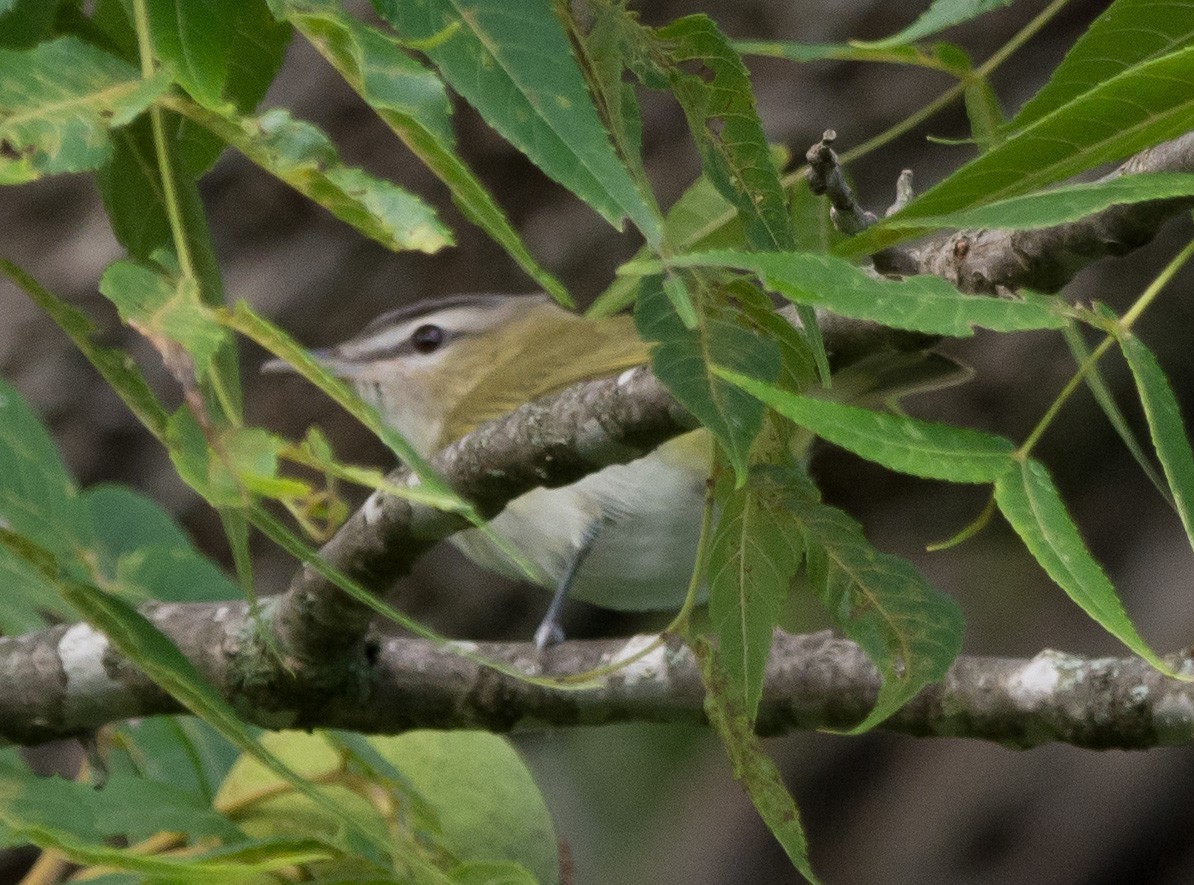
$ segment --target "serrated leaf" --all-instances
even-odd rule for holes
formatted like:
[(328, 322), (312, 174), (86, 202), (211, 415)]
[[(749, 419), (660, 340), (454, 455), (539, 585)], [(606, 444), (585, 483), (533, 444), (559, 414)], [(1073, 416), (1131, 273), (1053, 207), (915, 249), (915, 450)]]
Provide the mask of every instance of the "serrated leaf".
[(444, 39), (425, 49), (450, 85), (475, 107), (490, 125), (548, 174), (580, 197), (616, 226), (627, 216), (652, 244), (660, 238), (660, 221), (615, 152), (591, 100), (551, 0), (427, 0), (418, 4), (388, 0), (373, 0), (378, 13), (406, 39), (427, 41), (444, 34)]
[(741, 483), (746, 477), (750, 447), (762, 426), (763, 408), (760, 402), (712, 374), (715, 366), (729, 367), (749, 376), (772, 382), (780, 371), (780, 355), (775, 342), (757, 335), (739, 323), (731, 312), (704, 297), (698, 311), (698, 326), (690, 331), (675, 312), (658, 276), (645, 280), (635, 313), (636, 324), (644, 340), (659, 342), (652, 352), (652, 365), (656, 374), (682, 405), (713, 433), (725, 450)]
[(1180, 0), (1116, 0), (1091, 25), (1067, 53), (1066, 57), (1047, 83), (1016, 115), (1007, 127), (1011, 130), (1023, 129), (1127, 69), (1189, 45), (1194, 38), (1194, 6)]
[(1134, 377), (1154, 446), (1168, 482), (1177, 511), (1190, 541), (1194, 546), (1194, 456), (1185, 429), (1177, 399), (1155, 356), (1135, 335), (1127, 333), (1118, 340)]
[(147, 7), (150, 34), (155, 55), (170, 67), (178, 83), (197, 100), (209, 107), (222, 102), (224, 87), (229, 71), (229, 50), (232, 41), (234, 17), (241, 0), (148, 0)]
[[(872, 277), (847, 261), (833, 256), (794, 252), (762, 253), (717, 251), (676, 256), (667, 260), (667, 267), (717, 267), (738, 269), (757, 275), (765, 287), (799, 304), (823, 308), (843, 316), (876, 321), (890, 327), (956, 337), (969, 337), (977, 326), (1004, 332), (1063, 327), (1064, 321), (1049, 302), (1039, 298), (1021, 300), (964, 294), (937, 276), (915, 276), (897, 280)], [(648, 261), (639, 266), (648, 273), (655, 267)]]
[(1194, 195), (1194, 174), (1157, 172), (1127, 175), (1104, 181), (1068, 185), (1037, 193), (1010, 198), (987, 205), (938, 216), (921, 217), (913, 219), (894, 218), (883, 225), (892, 228), (964, 228), (1029, 229), (1047, 227), (1083, 218), (1114, 205)]
[(719, 652), (728, 680), (727, 690), (749, 719), (754, 719), (761, 695), (765, 669), (779, 612), (803, 557), (798, 527), (783, 503), (783, 490), (764, 473), (754, 472), (741, 490), (725, 489), (721, 499), (721, 511), (711, 544), (707, 568), (710, 617), (719, 640)]
[[(1194, 113), (1194, 46), (1128, 68), (1120, 74), (1097, 85), (1028, 126), (919, 196), (892, 217), (900, 223), (962, 210), (1030, 192), (1187, 132)], [(841, 245), (839, 253), (845, 255), (867, 254), (912, 235), (917, 229), (880, 223)]]
[(1044, 570), (1079, 606), (1108, 632), (1163, 673), (1172, 676), (1178, 675), (1156, 655), (1140, 636), (1125, 611), (1111, 583), (1084, 543), (1046, 469), (1037, 461), (1029, 459), (1020, 464), (1020, 469), (1003, 474), (995, 484), (995, 499), (1000, 510)]
[(306, 122), (292, 119), (287, 110), (275, 109), (255, 118), (245, 118), (175, 102), (173, 107), (212, 131), (255, 163), (374, 240), (395, 251), (410, 249), (432, 253), (454, 242), (451, 233), (442, 223), (433, 209), (416, 196), (384, 179), (376, 178), (358, 168), (343, 165), (334, 145), (320, 129)]
[(25, 52), (0, 48), (0, 184), (22, 183), (45, 175), (89, 170), (101, 166), (112, 153), (108, 130), (128, 124), (170, 86), (169, 76), (164, 71), (144, 80), (137, 69), (116, 57), (71, 35), (41, 44)]
[(669, 64), (666, 71), (675, 95), (682, 106), (702, 160), (704, 172), (717, 189), (744, 217), (747, 241), (756, 249), (773, 251), (793, 248), (794, 238), (783, 187), (758, 116), (748, 73), (741, 59), (709, 17), (694, 14), (655, 31)]
[(788, 505), (799, 523), (804, 541), (809, 581), (842, 631), (862, 648), (878, 668), (883, 681), (875, 707), (850, 733), (861, 733), (887, 718), (928, 684), (943, 677), (961, 650), (964, 623), (961, 611), (952, 598), (931, 587), (908, 561), (878, 551), (867, 541), (858, 523), (841, 511), (820, 503), (818, 492), (807, 478), (792, 472)]
[(918, 17), (912, 24), (892, 36), (876, 41), (854, 41), (857, 46), (864, 48), (882, 49), (903, 45), (923, 39), (949, 27), (971, 20), (991, 11), (1011, 5), (1012, 0), (934, 0), (929, 8)]
[(216, 354), (226, 344), (227, 334), (212, 317), (210, 311), (200, 303), (196, 286), (185, 279), (174, 279), (162, 267), (129, 260), (120, 260), (108, 266), (100, 281), (100, 292), (115, 304), (122, 320), (134, 328), (152, 343), (172, 370), (180, 371), (184, 361), (180, 348), (194, 363), (196, 377), (203, 378), (211, 372)]
[(285, 15), (420, 160), (449, 188), (453, 200), (465, 215), (498, 242), (532, 278), (561, 303), (570, 306), (571, 300), (564, 286), (538, 263), (489, 191), (457, 155), (450, 117), (452, 110), (445, 86), (436, 74), (411, 58), (397, 40), (346, 15), (337, 0), (297, 0), (284, 4)]
[(862, 457), (896, 471), (922, 477), (960, 483), (990, 483), (1015, 466), (1013, 444), (1005, 438), (974, 430), (920, 420), (906, 416), (873, 411), (824, 399), (794, 394), (737, 373), (718, 368), (715, 373), (745, 390), (801, 427)]
[(1076, 322), (1072, 322), (1064, 329), (1063, 334), (1077, 365), (1089, 364), (1084, 380), (1107, 419), (1137, 464), (1168, 504), (1174, 505), (1167, 485), (1142, 447), (1106, 383), (1097, 362), (1089, 362), (1092, 353), (1078, 330)]
[(761, 740), (755, 732), (751, 720), (737, 703), (725, 683), (725, 670), (718, 658), (717, 651), (704, 640), (699, 640), (694, 646), (706, 691), (705, 710), (711, 726), (718, 735), (731, 763), (734, 776), (746, 791), (756, 809), (795, 867), (806, 880), (814, 885), (820, 881), (813, 870), (808, 855), (808, 845), (797, 806), (773, 761), (767, 755)]

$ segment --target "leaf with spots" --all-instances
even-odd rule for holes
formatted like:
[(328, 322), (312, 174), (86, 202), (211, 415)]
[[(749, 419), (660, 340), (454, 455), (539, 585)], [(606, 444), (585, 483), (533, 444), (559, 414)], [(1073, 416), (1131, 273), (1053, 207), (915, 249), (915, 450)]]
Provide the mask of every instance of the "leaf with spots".
[(880, 672), (883, 684), (872, 712), (850, 732), (861, 733), (881, 722), (918, 693), (927, 684), (943, 677), (961, 650), (964, 622), (960, 609), (953, 599), (932, 587), (908, 561), (876, 550), (866, 539), (858, 523), (838, 509), (823, 504), (810, 479), (793, 471), (789, 475), (789, 494), (786, 503), (799, 526), (803, 539), (810, 583), (841, 630), (867, 653)]
[(22, 52), (0, 48), (0, 184), (24, 183), (45, 175), (92, 170), (102, 165), (113, 152), (109, 132), (133, 120), (170, 86), (170, 78), (164, 71), (146, 79), (129, 63), (75, 37), (67, 35)]
[(753, 719), (757, 710), (772, 639), (782, 606), (803, 556), (798, 525), (783, 505), (784, 489), (767, 471), (753, 470), (745, 486), (736, 490), (724, 482), (719, 489), (721, 512), (712, 540), (708, 562), (709, 614), (719, 639), (719, 653), (728, 681), (727, 690), (748, 718)]
[(747, 69), (724, 35), (707, 15), (688, 16), (655, 32), (668, 64), (666, 71), (674, 92), (683, 109), (702, 160), (704, 172), (722, 196), (741, 213), (746, 222), (746, 239), (756, 249), (767, 251), (791, 250), (795, 241), (783, 187), (757, 111)]

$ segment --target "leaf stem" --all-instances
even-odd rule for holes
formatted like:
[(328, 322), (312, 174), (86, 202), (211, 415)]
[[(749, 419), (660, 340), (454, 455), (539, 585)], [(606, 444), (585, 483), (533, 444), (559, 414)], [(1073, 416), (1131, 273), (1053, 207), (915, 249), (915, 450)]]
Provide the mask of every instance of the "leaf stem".
[[(184, 278), (198, 281), (193, 259), (186, 239), (179, 199), (166, 139), (161, 107), (156, 102), (149, 110), (153, 142), (161, 180), (166, 211), (180, 268)], [(148, 78), (154, 74), (154, 60), (148, 20), (147, 0), (133, 0), (133, 12), (142, 76)]]
[(1107, 335), (1081, 364), (1076, 372), (1059, 394), (1023, 444), (1017, 449), (1015, 456), (1021, 459), (1026, 458), (1069, 398), (1084, 381), (1086, 376), (1120, 336), (1126, 333), (1178, 271), (1194, 254), (1194, 240), (1191, 240), (1154, 279), (1132, 306), (1115, 324), (1113, 331)]

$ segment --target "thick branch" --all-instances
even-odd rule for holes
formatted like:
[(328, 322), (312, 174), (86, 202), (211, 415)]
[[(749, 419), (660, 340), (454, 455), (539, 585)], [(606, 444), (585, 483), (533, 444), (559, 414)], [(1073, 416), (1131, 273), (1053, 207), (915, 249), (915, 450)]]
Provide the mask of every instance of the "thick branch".
[[(555, 693), (513, 681), (417, 642), (394, 640), (377, 651), (364, 642), (372, 612), (306, 566), (265, 615), (291, 656), (283, 667), (255, 637), (243, 605), (153, 605), (145, 609), (207, 676), (254, 721), (272, 727), (329, 725), (387, 731), (419, 724), (471, 724), (506, 729), (531, 722), (594, 723), (630, 718), (699, 719), (699, 686), (686, 654), (675, 649), (654, 659), (662, 671), (640, 664), (589, 693)], [(1057, 663), (1047, 657), (1028, 662), (961, 659), (944, 687), (932, 689), (892, 721), (892, 725), (918, 734), (963, 733), (1014, 743), (1066, 740), (1086, 746), (1140, 746), (1189, 740), (1194, 702), (1185, 687), (1164, 683), (1140, 661)], [(432, 466), (487, 517), (535, 486), (562, 486), (605, 466), (630, 460), (696, 425), (645, 367), (618, 377), (584, 384), (485, 426), (442, 452)], [(44, 740), (129, 716), (177, 710), (177, 705), (86, 626), (76, 625), (0, 641), (0, 732), (22, 742)], [(963, 287), (1021, 285), (1047, 289), (1092, 257), (1138, 246), (1191, 200), (1169, 200), (1112, 209), (1081, 222), (1026, 234), (976, 232), (963, 251), (955, 234), (947, 239), (949, 256), (936, 260), (932, 242), (918, 250), (923, 268), (960, 281)], [(768, 731), (856, 722), (874, 699), (875, 674), (849, 642), (786, 637), (776, 646), (761, 726)], [(459, 517), (376, 493), (320, 553), (333, 567), (366, 586), (382, 591), (436, 541), (463, 527)], [(1122, 171), (1194, 169), (1194, 134), (1135, 157)], [(625, 643), (563, 645), (546, 660), (558, 672), (580, 672)], [(482, 650), (490, 657), (530, 661), (528, 646), (496, 646)], [(856, 331), (848, 325), (828, 326), (828, 344), (844, 351)], [(390, 481), (408, 484), (410, 473), (399, 469)], [(1075, 669), (1090, 679), (1061, 678)], [(1098, 681), (1098, 694), (1082, 693)]]
[[(1163, 224), (1175, 215), (1194, 208), (1194, 198), (1184, 197), (1113, 206), (1081, 220), (1042, 229), (1018, 231), (980, 229), (939, 234), (912, 248), (889, 250), (876, 257), (876, 265), (884, 272), (929, 274), (943, 277), (965, 292), (994, 294), (1001, 289), (1027, 288), (1044, 292), (1057, 292), (1088, 264), (1105, 256), (1126, 254), (1150, 242)], [(1135, 155), (1103, 180), (1140, 172), (1194, 172), (1194, 131)]]
[[(395, 733), (414, 728), (480, 728), (501, 731), (632, 722), (704, 723), (702, 684), (692, 654), (673, 639), (589, 689), (550, 689), (509, 677), (425, 640), (392, 638), (364, 652), (360, 692), (331, 698), (298, 680), (287, 695), (299, 703), (288, 709), (239, 705), (245, 718), (267, 727), (332, 727), (372, 733)], [(931, 686), (881, 727), (913, 735), (981, 738), (1021, 748), (1060, 740), (1080, 747), (1136, 749), (1194, 743), (1194, 683), (1168, 679), (1137, 658), (1087, 659), (1046, 650), (1031, 660), (960, 657), (942, 683)], [(129, 717), (181, 712), (179, 704), (111, 650), (103, 635), (80, 623), (0, 641), (0, 735), (11, 742), (32, 743), (77, 734)], [(845, 728), (861, 720), (877, 697), (878, 673), (856, 645), (825, 632), (802, 637), (777, 632), (758, 720), (760, 733), (772, 735), (813, 728)], [(225, 693), (248, 624), (245, 604), (154, 605), (148, 615)], [(627, 639), (567, 642), (541, 654), (530, 643), (466, 645), (477, 655), (533, 675), (574, 675), (631, 655), (654, 643), (654, 636)], [(1186, 673), (1194, 672), (1194, 652), (1170, 658), (1171, 665)]]

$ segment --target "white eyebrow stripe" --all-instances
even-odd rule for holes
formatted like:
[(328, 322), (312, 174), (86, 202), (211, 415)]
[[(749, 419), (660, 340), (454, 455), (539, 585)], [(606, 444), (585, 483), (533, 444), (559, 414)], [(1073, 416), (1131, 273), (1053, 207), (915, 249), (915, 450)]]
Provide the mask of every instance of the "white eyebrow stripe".
[(364, 361), (397, 357), (414, 352), (410, 344), (410, 336), (422, 325), (437, 325), (446, 332), (445, 343), (473, 334), (484, 332), (505, 321), (513, 310), (520, 306), (518, 299), (524, 296), (487, 297), (484, 308), (478, 304), (482, 296), (474, 296), (470, 303), (457, 306), (449, 303), (434, 309), (434, 305), (428, 305), (428, 309), (403, 321), (370, 331), (376, 321), (359, 336), (343, 343), (334, 348), (338, 356), (351, 361)]

